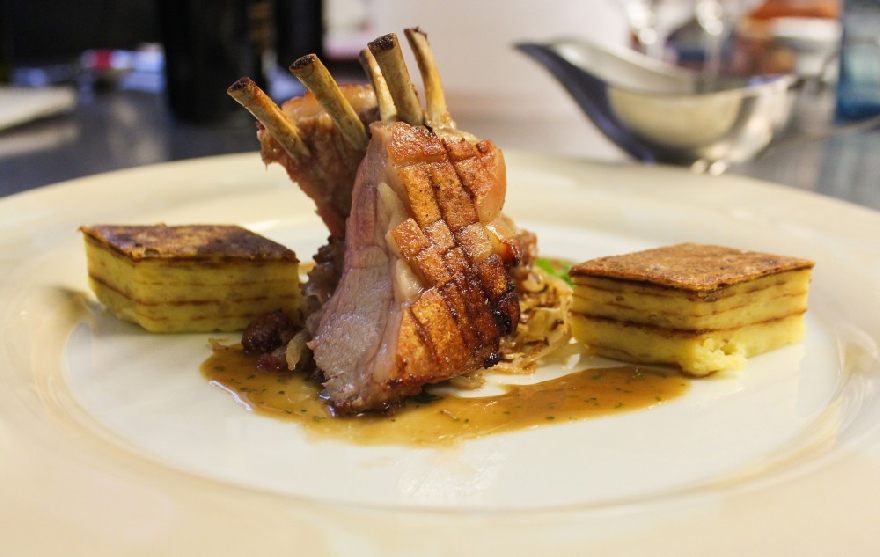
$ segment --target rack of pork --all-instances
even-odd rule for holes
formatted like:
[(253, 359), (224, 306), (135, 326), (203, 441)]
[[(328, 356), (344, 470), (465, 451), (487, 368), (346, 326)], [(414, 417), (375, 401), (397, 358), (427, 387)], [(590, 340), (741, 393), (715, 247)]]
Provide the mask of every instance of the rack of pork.
[(532, 246), (502, 212), (506, 188), (503, 153), (491, 142), (457, 129), (448, 111), (443, 90), (424, 31), (409, 28), (404, 32), (417, 60), (425, 88), (426, 108), (421, 107), (394, 33), (374, 40), (361, 54), (361, 61), (373, 85), (338, 85), (316, 55), (303, 56), (289, 67), (310, 92), (278, 106), (250, 80), (242, 77), (227, 92), (256, 117), (263, 161), (278, 163), (313, 201), (331, 236), (321, 251), (304, 287), (306, 318), (301, 330), (267, 331), (257, 322), (244, 341), (274, 339), (261, 349), (283, 355), (291, 370), (307, 359), (313, 363), (327, 399), (339, 413), (392, 410), (406, 397), (419, 393), (424, 386), (497, 364), (501, 338), (514, 332), (520, 320), (519, 294), (511, 275), (530, 264)]

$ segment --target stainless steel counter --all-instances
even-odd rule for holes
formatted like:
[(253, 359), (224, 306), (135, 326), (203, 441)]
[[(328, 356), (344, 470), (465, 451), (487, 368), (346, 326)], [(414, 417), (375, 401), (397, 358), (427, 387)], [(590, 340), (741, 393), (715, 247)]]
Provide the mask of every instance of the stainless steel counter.
[[(52, 183), (116, 169), (210, 155), (256, 150), (253, 119), (243, 111), (235, 112), (226, 122), (204, 126), (181, 124), (174, 121), (159, 94), (131, 91), (113, 91), (103, 94), (81, 96), (74, 111), (66, 115), (35, 122), (0, 133), (0, 195), (8, 195)], [(826, 92), (805, 94), (800, 99), (786, 138), (757, 160), (732, 167), (729, 171), (816, 192), (880, 210), (880, 129), (843, 133), (819, 140), (803, 141), (786, 139), (803, 134), (816, 134), (829, 126), (833, 97)], [(503, 147), (528, 148), (546, 152), (558, 151), (552, 141), (525, 141), (525, 137), (554, 138), (559, 122), (530, 119), (527, 126), (480, 126), (479, 122), (466, 122), (470, 130), (490, 136)], [(594, 155), (589, 148), (573, 149), (569, 147), (566, 152), (589, 158)], [(571, 126), (587, 128), (592, 125), (585, 120), (569, 122)]]

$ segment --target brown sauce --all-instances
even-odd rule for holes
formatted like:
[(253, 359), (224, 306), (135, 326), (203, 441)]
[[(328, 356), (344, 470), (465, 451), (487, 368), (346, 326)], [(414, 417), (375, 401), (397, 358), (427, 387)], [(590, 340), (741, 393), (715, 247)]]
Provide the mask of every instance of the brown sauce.
[(254, 359), (234, 348), (217, 349), (201, 366), (201, 371), (211, 383), (228, 391), (242, 404), (259, 414), (293, 421), (315, 436), (369, 445), (447, 446), (459, 441), (497, 433), (566, 422), (649, 407), (682, 395), (688, 390), (689, 383), (675, 372), (631, 366), (586, 369), (555, 379), (533, 384), (507, 386), (504, 394), (476, 398), (424, 395), (408, 401), (394, 416), (334, 417), (323, 400), (318, 397), (319, 387), (297, 374), (278, 374), (257, 370)]

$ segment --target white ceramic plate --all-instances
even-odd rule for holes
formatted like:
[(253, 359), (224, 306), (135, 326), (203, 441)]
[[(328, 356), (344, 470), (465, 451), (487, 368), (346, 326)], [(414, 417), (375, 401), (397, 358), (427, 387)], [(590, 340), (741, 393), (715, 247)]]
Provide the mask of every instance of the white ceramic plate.
[(293, 424), (253, 415), (203, 379), (197, 367), (208, 354), (207, 335), (154, 336), (111, 318), (87, 297), (85, 259), (76, 226), (97, 223), (238, 223), (277, 239), (308, 259), (325, 235), (309, 203), (275, 166), (264, 172), (255, 153), (150, 167), (93, 177), (9, 198), (0, 202), (0, 524), (4, 554), (247, 554), (273, 550), (296, 554), (445, 555), (452, 553), (569, 554), (598, 551), (602, 554), (872, 554), (880, 547), (872, 532), (880, 511), (880, 356), (880, 214), (827, 199), (735, 177), (709, 178), (669, 169), (594, 165), (519, 154), (508, 155), (508, 214), (538, 232), (543, 253), (580, 259), (691, 239), (807, 257), (816, 261), (805, 343), (754, 358), (743, 371), (696, 383), (684, 397), (645, 410), (481, 438), (450, 449), (356, 446), (308, 437)]

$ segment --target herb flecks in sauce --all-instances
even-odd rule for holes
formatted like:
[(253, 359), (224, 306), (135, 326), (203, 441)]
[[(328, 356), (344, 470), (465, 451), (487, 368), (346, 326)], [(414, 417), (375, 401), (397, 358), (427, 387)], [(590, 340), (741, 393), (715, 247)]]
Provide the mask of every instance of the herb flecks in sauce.
[(538, 426), (551, 426), (576, 420), (645, 408), (673, 399), (687, 391), (689, 385), (675, 372), (628, 366), (588, 369), (544, 382), (527, 385), (509, 385), (504, 394), (475, 398), (441, 396), (425, 393), (408, 401), (393, 417), (379, 416), (334, 417), (324, 402), (318, 397), (319, 387), (297, 374), (278, 374), (256, 370), (255, 359), (234, 348), (217, 349), (201, 366), (201, 370), (211, 383), (221, 386), (256, 413), (295, 422), (302, 428), (320, 438), (336, 439), (366, 445), (447, 446), (462, 440)]

